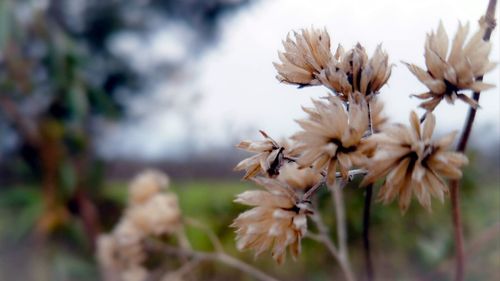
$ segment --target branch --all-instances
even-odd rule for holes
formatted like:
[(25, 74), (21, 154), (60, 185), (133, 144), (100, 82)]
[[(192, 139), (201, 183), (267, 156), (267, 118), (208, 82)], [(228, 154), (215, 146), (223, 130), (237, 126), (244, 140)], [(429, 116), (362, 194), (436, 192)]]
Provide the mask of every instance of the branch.
[(227, 254), (218, 252), (212, 253), (208, 252), (204, 252), (170, 246), (153, 240), (148, 240), (147, 242), (148, 246), (166, 253), (166, 254), (173, 255), (180, 257), (188, 257), (200, 261), (206, 261), (219, 262), (228, 266), (239, 270), (246, 273), (251, 276), (259, 280), (264, 281), (278, 281), (278, 279), (274, 278), (244, 262), (237, 259)]
[[(455, 275), (455, 280), (460, 281), (464, 280), (465, 270), (465, 259), (462, 216), (460, 208), (459, 184), (459, 180), (450, 180), (450, 191), (452, 207), (452, 218), (454, 230), (456, 264)], [(465, 122), (463, 131), (456, 149), (459, 152), (465, 152), (470, 136), (477, 111), (474, 107), (470, 107), (467, 118)], [(495, 14), (496, 0), (490, 0), (488, 6), (485, 18), (486, 23), (488, 26), (485, 31), (483, 38), (484, 41), (489, 41), (493, 30), (495, 26)], [(480, 92), (473, 92), (473, 100), (478, 103), (480, 96)], [(483, 81), (483, 76), (476, 78), (476, 81)]]
[(345, 185), (346, 184), (343, 180), (338, 180), (336, 186), (329, 186), (331, 193), (335, 209), (336, 220), (338, 241), (339, 263), (340, 263), (348, 281), (356, 280), (350, 264), (347, 246), (347, 230), (345, 214), (345, 208), (343, 196), (342, 188), (341, 184)]

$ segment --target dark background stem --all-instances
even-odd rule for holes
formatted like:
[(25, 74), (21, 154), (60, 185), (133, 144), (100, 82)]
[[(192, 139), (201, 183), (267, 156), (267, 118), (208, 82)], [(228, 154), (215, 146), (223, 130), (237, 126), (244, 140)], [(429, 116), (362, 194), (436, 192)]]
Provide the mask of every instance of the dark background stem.
[(366, 187), (365, 199), (364, 203), (363, 224), (363, 240), (364, 252), (365, 268), (366, 280), (370, 281), (374, 280), (374, 275), (373, 264), (371, 255), (370, 238), (370, 233), (369, 229), (370, 223), (370, 213), (372, 197), (373, 189), (373, 184), (371, 184)]

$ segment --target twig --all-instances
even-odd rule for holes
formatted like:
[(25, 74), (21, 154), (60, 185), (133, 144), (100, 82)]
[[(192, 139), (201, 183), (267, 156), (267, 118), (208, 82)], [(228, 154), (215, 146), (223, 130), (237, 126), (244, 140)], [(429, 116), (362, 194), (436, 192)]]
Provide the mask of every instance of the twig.
[[(464, 281), (465, 271), (465, 262), (464, 243), (462, 219), (460, 207), (459, 184), (459, 180), (450, 180), (450, 190), (452, 210), (452, 216), (454, 231), (456, 264), (455, 273), (455, 280), (460, 281)], [(463, 131), (456, 149), (459, 152), (465, 152), (477, 111), (474, 107), (470, 107)], [(483, 37), (483, 41), (489, 41), (493, 30), (495, 26), (495, 14), (496, 0), (490, 0), (488, 6), (485, 17), (485, 21), (488, 26)], [(480, 96), (480, 92), (473, 92), (473, 100), (478, 103)], [(483, 76), (476, 78), (476, 81), (483, 81)]]
[(182, 257), (188, 257), (200, 261), (208, 261), (219, 262), (239, 270), (248, 274), (259, 280), (264, 281), (278, 281), (278, 279), (274, 278), (244, 262), (237, 259), (225, 253), (216, 252), (212, 253), (192, 250), (183, 248), (174, 247), (170, 245), (162, 244), (157, 241), (153, 241), (149, 240), (148, 242), (149, 246), (153, 247), (158, 250), (160, 250), (168, 254), (177, 256)]
[(329, 235), (328, 228), (324, 223), (320, 214), (319, 210), (315, 210), (314, 214), (310, 217), (316, 226), (319, 232), (318, 234), (310, 234), (308, 233), (307, 237), (316, 241), (324, 244), (335, 259), (340, 260), (339, 254), (337, 248), (331, 239)]
[[(303, 200), (306, 201), (310, 200), (313, 195), (326, 183), (326, 174), (323, 174), (323, 178), (315, 185), (308, 190), (303, 196)], [(363, 169), (353, 169), (348, 172), (348, 176), (349, 182), (355, 176), (360, 175), (364, 175), (368, 172), (367, 171)], [(336, 172), (336, 178), (338, 179), (342, 178), (342, 174), (340, 172)]]
[(350, 281), (356, 280), (350, 264), (347, 246), (347, 230), (345, 214), (345, 209), (341, 184), (347, 184), (342, 180), (338, 180), (336, 186), (329, 186), (331, 193), (335, 209), (337, 230), (338, 242), (339, 263), (344, 271), (347, 280)]

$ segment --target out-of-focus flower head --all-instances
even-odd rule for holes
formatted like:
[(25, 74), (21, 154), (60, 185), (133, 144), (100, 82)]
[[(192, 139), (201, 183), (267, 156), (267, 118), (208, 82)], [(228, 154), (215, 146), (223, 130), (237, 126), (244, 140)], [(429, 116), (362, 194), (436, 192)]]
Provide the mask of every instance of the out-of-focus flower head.
[(303, 29), (299, 32), (293, 32), (295, 41), (289, 35), (283, 43), (285, 52), (278, 52), (281, 63), (273, 63), (278, 72), (277, 79), (281, 82), (303, 86), (321, 85), (316, 76), (327, 66), (331, 59), (330, 42), (330, 37), (326, 29), (321, 30), (319, 29), (312, 28), (308, 29)]
[(133, 206), (126, 212), (126, 218), (132, 222), (136, 227), (146, 233), (155, 235), (170, 234), (174, 232), (179, 228), (181, 221), (181, 212), (178, 205), (177, 195), (170, 193), (161, 193), (154, 196), (144, 203), (140, 205)]
[(274, 177), (279, 174), (279, 170), (283, 162), (284, 155), (286, 148), (275, 141), (264, 132), (260, 131), (265, 140), (261, 141), (241, 141), (236, 147), (256, 154), (239, 162), (235, 168), (236, 171), (245, 170), (246, 172), (244, 179), (248, 179), (255, 176), (260, 173), (262, 173), (270, 177)]
[(139, 174), (134, 178), (130, 184), (129, 189), (129, 201), (131, 205), (138, 204), (142, 204), (161, 191), (167, 189), (169, 185), (170, 181), (168, 176), (161, 171), (153, 170), (145, 170)]
[(420, 204), (430, 211), (431, 207), (431, 196), (437, 197), (442, 202), (448, 189), (442, 177), (453, 179), (459, 179), (462, 175), (460, 168), (468, 162), (466, 155), (448, 150), (455, 137), (456, 131), (436, 140), (431, 140), (435, 125), (435, 118), (432, 113), (428, 113), (422, 129), (416, 112), (412, 112), (410, 116), (411, 128), (407, 127), (401, 124), (396, 124), (384, 127), (381, 133), (375, 134), (368, 138), (367, 142), (373, 142), (377, 144), (377, 149), (374, 156), (369, 162), (367, 168), (368, 172), (363, 181), (362, 185), (372, 183), (376, 180), (385, 177), (385, 181), (379, 192), (378, 196), (381, 201), (388, 203), (399, 197), (399, 207), (404, 213), (410, 205), (412, 194), (416, 196)]
[(347, 101), (351, 93), (355, 92), (359, 92), (368, 98), (370, 98), (374, 95), (385, 85), (391, 74), (391, 65), (389, 65), (387, 52), (383, 51), (381, 45), (377, 47), (372, 57), (368, 58), (365, 48), (358, 43), (356, 46), (347, 52), (344, 51), (343, 47), (339, 45), (333, 58), (328, 65), (328, 66), (318, 77), (322, 84), (331, 89), (337, 95), (345, 101)]
[(291, 153), (296, 153), (300, 155), (297, 161), (301, 168), (312, 167), (318, 171), (322, 171), (326, 168), (327, 182), (330, 186), (335, 183), (337, 166), (338, 166), (343, 178), (347, 180), (349, 170), (352, 166), (361, 165), (364, 161), (367, 147), (364, 144), (363, 136), (368, 128), (367, 102), (360, 93), (354, 93), (349, 98), (349, 113), (345, 109), (342, 100), (338, 97), (329, 95), (326, 101), (313, 100), (314, 108), (303, 108), (305, 112), (310, 116), (306, 119), (296, 120), (303, 130), (292, 136), (292, 139), (296, 141)]
[(181, 214), (176, 195), (171, 193), (161, 192), (168, 186), (169, 180), (168, 176), (161, 172), (152, 170), (146, 170), (134, 178), (129, 187), (128, 204), (120, 220), (110, 234), (103, 234), (99, 236), (97, 243), (97, 258), (107, 280), (120, 280), (141, 281), (146, 280), (150, 274), (143, 264), (148, 256), (143, 243), (147, 237), (170, 234), (178, 230), (181, 224)]
[(450, 49), (448, 36), (441, 21), (436, 33), (432, 32), (427, 35), (425, 46), (425, 60), (427, 71), (413, 64), (405, 63), (409, 69), (430, 91), (415, 96), (426, 101), (420, 104), (420, 107), (432, 112), (436, 106), (444, 99), (448, 102), (453, 104), (457, 98), (464, 101), (474, 108), (477, 108), (478, 104), (461, 91), (468, 90), (480, 92), (491, 88), (495, 86), (476, 80), (491, 70), (497, 65), (489, 60), (489, 56), (491, 49), (491, 42), (487, 42), (482, 39), (486, 26), (483, 19), (480, 23), (480, 27), (466, 43), (466, 38), (469, 31), (469, 24), (463, 25), (460, 23)]
[(237, 238), (237, 248), (240, 250), (253, 249), (258, 256), (268, 249), (272, 249), (272, 256), (280, 265), (284, 260), (286, 253), (286, 248), (289, 247), (293, 257), (297, 257), (300, 253), (301, 249), (301, 241), (307, 230), (307, 214), (311, 212), (307, 203), (301, 202), (299, 197), (292, 189), (276, 179), (257, 177), (252, 180), (267, 190), (254, 190), (246, 191), (238, 195), (235, 201), (249, 206), (253, 206), (253, 208), (241, 214), (236, 218), (231, 226), (236, 228)]

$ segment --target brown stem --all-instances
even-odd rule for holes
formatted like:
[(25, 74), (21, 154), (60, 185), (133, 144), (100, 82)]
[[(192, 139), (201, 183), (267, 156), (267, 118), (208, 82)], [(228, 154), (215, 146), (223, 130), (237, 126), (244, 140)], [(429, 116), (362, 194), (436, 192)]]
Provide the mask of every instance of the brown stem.
[[(455, 257), (456, 261), (455, 276), (455, 280), (460, 281), (464, 281), (465, 271), (465, 260), (464, 245), (463, 228), (459, 195), (459, 180), (451, 180), (450, 184), (452, 211), (452, 218), (454, 231), (455, 247)], [(461, 152), (465, 152), (470, 136), (477, 110), (472, 107), (469, 110), (468, 114), (461, 137), (457, 146), (456, 151)], [(495, 26), (495, 14), (496, 0), (490, 0), (485, 17), (486, 24), (488, 25), (485, 31), (483, 38), (484, 41), (489, 41), (493, 30)], [(480, 97), (480, 92), (473, 92), (473, 100), (478, 102)], [(477, 78), (477, 81), (483, 81), (483, 76)]]

